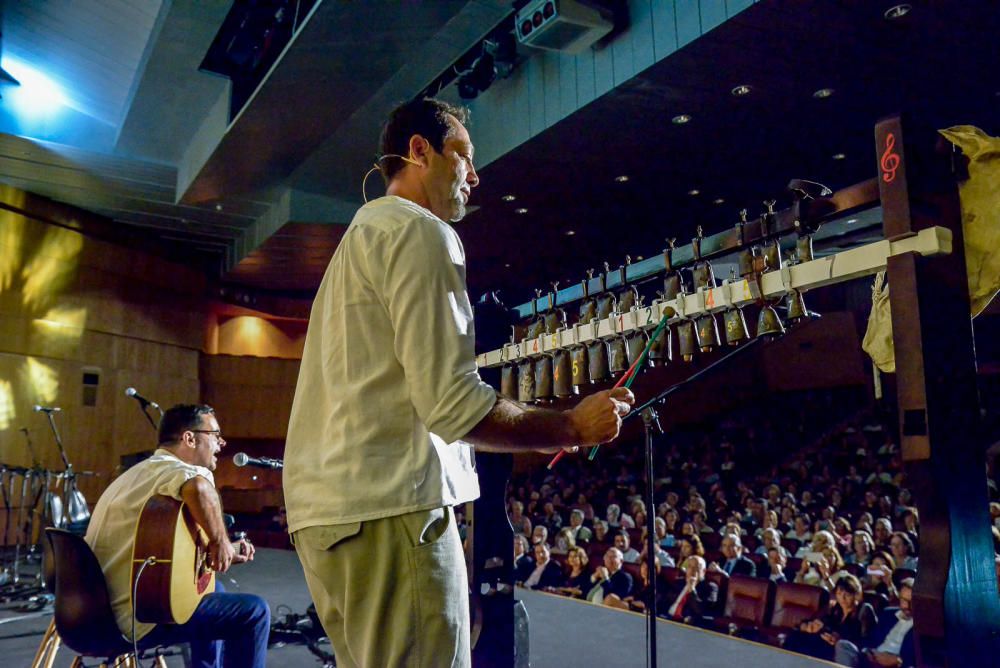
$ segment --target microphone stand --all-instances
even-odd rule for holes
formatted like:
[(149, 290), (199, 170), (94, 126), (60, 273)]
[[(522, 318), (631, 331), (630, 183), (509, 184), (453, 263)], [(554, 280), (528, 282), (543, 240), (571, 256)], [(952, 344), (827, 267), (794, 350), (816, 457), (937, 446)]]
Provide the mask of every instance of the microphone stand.
[(664, 402), (671, 395), (679, 391), (708, 373), (754, 347), (761, 339), (755, 338), (721, 357), (687, 378), (669, 387), (626, 415), (623, 422), (637, 415), (642, 415), (645, 435), (645, 455), (644, 460), (646, 490), (644, 496), (646, 507), (646, 521), (647, 537), (646, 541), (647, 565), (651, 597), (646, 606), (647, 642), (647, 665), (657, 667), (656, 619), (657, 615), (657, 586), (656, 565), (657, 557), (655, 528), (654, 483), (654, 459), (653, 455), (654, 435), (663, 433), (655, 406)]
[[(149, 413), (147, 409), (149, 404), (141, 403), (141, 409), (148, 422), (149, 422), (154, 431), (158, 431), (158, 422), (154, 421), (153, 417)], [(161, 420), (163, 416), (163, 410), (157, 404), (156, 407), (160, 415)]]

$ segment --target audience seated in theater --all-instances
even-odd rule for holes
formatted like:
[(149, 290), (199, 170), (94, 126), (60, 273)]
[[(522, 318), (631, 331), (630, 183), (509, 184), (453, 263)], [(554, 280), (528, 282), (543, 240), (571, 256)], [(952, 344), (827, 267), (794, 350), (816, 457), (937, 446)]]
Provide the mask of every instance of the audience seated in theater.
[(595, 518), (595, 514), (593, 506), (588, 500), (587, 495), (580, 493), (577, 498), (577, 502), (571, 506), (572, 510), (580, 510), (583, 514), (583, 519), (589, 522), (593, 522)]
[(593, 536), (593, 540), (598, 543), (606, 543), (609, 539), (608, 533), (610, 529), (607, 523), (603, 520), (594, 520)]
[(544, 525), (548, 530), (549, 534), (555, 535), (562, 528), (563, 522), (561, 515), (556, 510), (553, 501), (548, 501), (543, 506), (544, 510), (539, 519), (539, 523)]
[(914, 582), (913, 578), (906, 578), (900, 582), (899, 608), (886, 608), (881, 614), (877, 623), (866, 642), (859, 645), (847, 639), (839, 639), (835, 646), (835, 660), (838, 664), (855, 668), (893, 668), (914, 666), (916, 662), (915, 655), (911, 606)]
[(796, 583), (820, 586), (832, 592), (834, 584), (843, 573), (843, 561), (836, 547), (836, 540), (829, 531), (817, 531), (810, 544), (802, 549), (797, 555), (803, 561), (799, 572), (794, 579)]
[(704, 557), (705, 553), (703, 544), (698, 536), (683, 536), (678, 539), (677, 545), (679, 546), (678, 567), (685, 571), (688, 559), (693, 556), (697, 556)]
[[(671, 567), (675, 567), (675, 562), (671, 555), (656, 544), (656, 562), (659, 568)], [(640, 543), (643, 549), (640, 553), (638, 563), (646, 563), (648, 551), (647, 550), (648, 546), (646, 541), (645, 532), (643, 532), (643, 536)]]
[(723, 557), (722, 565), (714, 563), (708, 566), (709, 570), (723, 571), (728, 575), (744, 575), (755, 578), (756, 572), (756, 566), (753, 561), (742, 555), (743, 547), (739, 536), (728, 534), (722, 538), (720, 547)]
[(867, 567), (864, 582), (865, 589), (885, 596), (888, 601), (895, 601), (898, 595), (893, 580), (893, 573), (895, 569), (895, 563), (891, 555), (884, 551), (877, 551), (873, 556), (870, 563)]
[(569, 527), (565, 527), (558, 532), (555, 538), (551, 551), (552, 554), (563, 555), (567, 554), (570, 549), (576, 546), (572, 531)]
[(515, 500), (510, 505), (510, 511), (509, 515), (511, 524), (515, 533), (519, 533), (528, 536), (532, 535), (532, 524), (529, 518), (523, 514), (524, 509), (524, 505), (520, 500)]
[(834, 602), (829, 612), (815, 619), (800, 623), (798, 632), (791, 634), (785, 644), (786, 649), (811, 655), (817, 658), (830, 661), (834, 659), (835, 647), (840, 640), (847, 641), (859, 647), (868, 646), (869, 639), (878, 622), (876, 614), (871, 605), (863, 601), (863, 593), (860, 581), (854, 575), (846, 574), (838, 580), (834, 590)]
[[(635, 585), (631, 594), (621, 599), (613, 594), (605, 597), (604, 604), (610, 607), (638, 612), (645, 612), (652, 599), (652, 588), (649, 576), (647, 562), (643, 561), (640, 565), (640, 580)], [(664, 609), (664, 592), (661, 588), (657, 593), (657, 610), (661, 613)], [(656, 574), (660, 573), (660, 566), (656, 565)]]
[(771, 581), (777, 584), (787, 581), (785, 570), (787, 563), (786, 552), (779, 546), (769, 548), (767, 552), (767, 569), (764, 574), (758, 573), (758, 577), (764, 576), (768, 577)]
[(533, 589), (543, 589), (561, 586), (563, 582), (562, 568), (551, 558), (549, 546), (544, 543), (539, 543), (534, 546), (535, 567), (524, 581), (524, 586)]
[(794, 518), (794, 528), (786, 533), (786, 537), (794, 539), (804, 543), (811, 541), (812, 535), (810, 528), (811, 523), (809, 515), (805, 513), (801, 513)]
[(918, 559), (914, 554), (914, 547), (912, 541), (906, 533), (902, 532), (893, 532), (889, 541), (889, 546), (893, 557), (898, 568), (917, 570)]
[(892, 536), (892, 527), (891, 520), (886, 517), (879, 517), (875, 521), (873, 529), (873, 538), (877, 549), (890, 550), (890, 540)]
[(632, 517), (627, 514), (623, 514), (619, 505), (613, 503), (608, 506), (606, 513), (606, 520), (609, 528), (614, 529), (623, 528), (627, 529), (631, 528), (635, 528), (635, 523)]
[(627, 530), (621, 529), (614, 535), (614, 546), (621, 552), (624, 563), (638, 563), (640, 554), (636, 549), (630, 546), (630, 540)]
[(586, 543), (590, 541), (592, 537), (592, 531), (584, 525), (585, 517), (584, 511), (578, 508), (574, 508), (570, 513), (569, 522), (570, 520), (569, 528), (572, 532), (575, 543)]
[(587, 571), (587, 566), (589, 562), (589, 558), (585, 550), (580, 547), (572, 547), (567, 554), (567, 565), (570, 571), (564, 578), (562, 585), (554, 588), (553, 592), (576, 598), (582, 599), (592, 587), (590, 575)]
[(533, 545), (540, 544), (548, 544), (548, 529), (543, 525), (536, 525), (531, 535), (531, 542)]
[(845, 557), (845, 563), (850, 564), (856, 564), (862, 566), (867, 566), (870, 562), (875, 551), (875, 544), (871, 534), (862, 530), (853, 532), (853, 551)]
[(534, 559), (529, 552), (528, 540), (523, 534), (515, 534), (513, 545), (514, 552), (513, 569), (513, 576), (515, 583), (523, 583), (535, 568), (535, 564)]
[(787, 551), (781, 544), (781, 533), (775, 528), (768, 528), (763, 530), (761, 537), (762, 544), (755, 550), (755, 554), (766, 555), (772, 548), (777, 550), (785, 557), (789, 556)]
[(623, 599), (631, 594), (633, 587), (633, 580), (630, 574), (622, 570), (623, 561), (621, 551), (613, 547), (607, 550), (604, 556), (604, 565), (597, 568), (591, 577), (592, 588), (587, 595), (587, 599), (596, 603), (603, 603), (604, 599), (610, 595)]
[(680, 532), (680, 514), (673, 508), (671, 507), (666, 509), (662, 517), (664, 524), (664, 535), (660, 542), (663, 547), (673, 547)]
[(691, 624), (699, 624), (704, 622), (706, 617), (714, 607), (718, 599), (718, 588), (716, 584), (705, 580), (706, 564), (702, 557), (696, 555), (688, 558), (684, 579), (676, 581), (664, 597), (667, 605), (663, 612), (665, 617)]

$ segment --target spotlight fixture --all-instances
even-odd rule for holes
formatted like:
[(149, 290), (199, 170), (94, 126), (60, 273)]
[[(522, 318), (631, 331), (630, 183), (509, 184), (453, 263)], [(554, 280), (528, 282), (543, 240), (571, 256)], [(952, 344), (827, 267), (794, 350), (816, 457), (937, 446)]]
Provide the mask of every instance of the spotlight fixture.
[(573, 236), (576, 234), (575, 230), (567, 230), (565, 233), (566, 236)]
[(730, 91), (733, 96), (740, 97), (748, 95), (752, 89), (750, 85), (742, 84), (735, 87)]
[(847, 156), (843, 153), (836, 153), (831, 156), (833, 160), (844, 160)]
[(901, 3), (891, 7), (884, 12), (884, 18), (887, 20), (894, 20), (899, 19), (907, 15), (912, 9), (912, 5), (905, 3)]
[(519, 208), (515, 209), (515, 213), (520, 214), (527, 214), (529, 209), (521, 207), (523, 208)]
[(511, 266), (511, 264), (509, 263), (505, 263), (505, 268), (510, 268)]
[(830, 88), (822, 88), (817, 90), (813, 93), (813, 97), (819, 99), (823, 99), (831, 97), (834, 93), (834, 89)]
[(215, 211), (219, 212), (223, 211), (223, 205), (220, 203), (216, 203), (214, 209), (215, 207)]
[(690, 189), (687, 194), (691, 196), (696, 196), (700, 194), (700, 190), (696, 189)]
[(473, 63), (471, 67), (460, 76), (457, 82), (457, 86), (460, 98), (468, 100), (475, 99), (479, 93), (487, 90), (496, 78), (497, 72), (494, 56), (484, 48), (483, 52)]
[(637, 261), (643, 261), (644, 259), (645, 258), (641, 255), (640, 255), (638, 256), (637, 257)]
[(671, 119), (673, 124), (681, 125), (689, 123), (692, 119), (691, 115), (685, 114), (682, 114), (675, 116)]
[(506, 194), (501, 197), (502, 201), (507, 202), (511, 202), (515, 200), (516, 196), (512, 194)]
[(714, 200), (713, 199), (713, 204), (720, 205), (724, 203), (725, 202), (724, 198), (719, 197)]
[(629, 176), (624, 174), (615, 177), (614, 180), (619, 183), (624, 183), (629, 181)]

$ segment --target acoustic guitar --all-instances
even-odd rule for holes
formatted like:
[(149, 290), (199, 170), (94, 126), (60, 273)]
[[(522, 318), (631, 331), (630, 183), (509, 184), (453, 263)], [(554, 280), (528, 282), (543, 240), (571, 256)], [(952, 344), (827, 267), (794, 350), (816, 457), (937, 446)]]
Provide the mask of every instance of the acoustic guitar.
[[(154, 495), (145, 504), (138, 520), (132, 558), (132, 590), (136, 593), (133, 602), (137, 621), (148, 623), (183, 624), (189, 620), (204, 596), (215, 590), (215, 572), (208, 567), (207, 534), (199, 527), (185, 504), (168, 496)], [(136, 589), (136, 579), (143, 564), (150, 557), (156, 559), (143, 569)]]

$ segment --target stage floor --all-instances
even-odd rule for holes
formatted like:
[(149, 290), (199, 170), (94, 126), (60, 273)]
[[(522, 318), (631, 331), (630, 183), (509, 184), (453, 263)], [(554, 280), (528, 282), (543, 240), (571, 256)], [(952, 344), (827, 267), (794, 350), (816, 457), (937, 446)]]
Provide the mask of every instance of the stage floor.
[[(530, 654), (532, 668), (592, 668), (640, 667), (645, 665), (645, 619), (640, 615), (598, 607), (585, 602), (519, 589), (517, 597), (524, 601), (529, 616)], [(730, 666), (766, 666), (770, 668), (790, 668), (833, 665), (766, 646), (661, 620), (657, 625), (658, 668), (716, 668)], [(223, 581), (228, 590), (260, 594), (269, 602), (274, 619), (289, 610), (303, 613), (310, 600), (300, 565), (293, 551), (258, 549), (255, 562), (233, 568)], [(24, 618), (9, 605), (0, 609), (0, 665), (28, 668), (52, 615)], [(321, 664), (304, 646), (289, 645), (269, 650), (267, 664), (284, 668), (307, 668)], [(55, 663), (56, 668), (67, 668), (74, 657), (70, 651), (61, 648)], [(171, 668), (179, 668), (184, 664), (178, 657), (167, 660)]]

